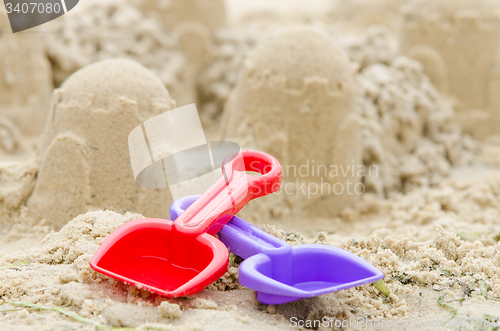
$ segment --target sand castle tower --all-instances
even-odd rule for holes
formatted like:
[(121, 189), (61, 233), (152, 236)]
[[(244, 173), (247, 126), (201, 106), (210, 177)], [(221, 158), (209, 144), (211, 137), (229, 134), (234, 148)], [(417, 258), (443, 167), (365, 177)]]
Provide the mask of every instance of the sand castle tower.
[[(355, 84), (350, 64), (345, 55), (324, 33), (310, 27), (295, 27), (282, 30), (261, 44), (245, 63), (235, 89), (229, 99), (223, 116), (222, 139), (234, 141), (245, 147), (250, 147), (265, 151), (277, 157), (283, 167), (283, 182), (281, 194), (298, 197), (294, 202), (303, 204), (302, 209), (308, 210), (308, 215), (325, 216), (337, 215), (343, 207), (354, 205), (360, 195), (353, 193), (347, 194), (348, 184), (351, 193), (360, 181), (357, 171), (361, 161), (358, 119), (354, 109)], [(349, 170), (342, 174), (341, 169)], [(359, 184), (357, 190), (362, 191)]]
[(127, 141), (130, 131), (147, 119), (173, 108), (174, 104), (162, 82), (146, 69), (140, 65), (128, 60), (104, 60), (80, 69), (67, 79), (60, 89), (54, 91), (45, 129), (38, 150), (39, 173), (33, 194), (28, 201), (28, 206), (35, 217), (47, 219), (49, 223), (60, 227), (79, 214), (91, 209), (111, 209), (118, 212), (132, 211), (153, 217), (168, 217), (168, 206), (171, 201), (167, 190), (143, 189), (135, 183), (130, 163)]
[(225, 0), (172, 0), (168, 1), (146, 0), (130, 0), (140, 8), (142, 12), (153, 15), (160, 19), (166, 28), (177, 31), (180, 46), (191, 62), (196, 63), (207, 61), (207, 55), (209, 55), (213, 34), (216, 29), (226, 24)]
[(183, 106), (195, 102), (197, 98), (197, 86), (199, 74), (207, 64), (212, 61), (213, 53), (213, 38), (216, 29), (226, 24), (226, 9), (224, 0), (170, 0), (166, 1), (152, 0), (129, 0), (129, 2), (141, 10), (145, 15), (154, 17), (161, 22), (166, 30), (173, 31), (176, 36), (178, 43), (180, 49), (187, 59), (187, 65), (184, 66), (182, 74), (185, 85), (184, 90), (191, 92), (186, 95), (176, 99), (178, 106)]
[(407, 55), (423, 63), (425, 71), (441, 92), (454, 97), (457, 102), (457, 120), (465, 132), (473, 134), (478, 139), (499, 131), (500, 113), (500, 2), (492, 0), (413, 0), (405, 8), (401, 44), (402, 52)]
[(217, 28), (225, 24), (226, 18), (225, 4), (224, 0), (171, 0), (167, 1), (149, 0), (130, 0), (135, 4), (139, 6), (143, 12), (155, 12), (163, 19), (163, 23), (169, 28), (173, 28), (185, 22), (198, 22), (207, 27), (209, 31), (213, 32)]
[(45, 119), (50, 101), (50, 97), (53, 88), (50, 64), (46, 57), (43, 42), (38, 34), (28, 33), (19, 33), (13, 34), (3, 4), (0, 8), (0, 117), (1, 121), (0, 128), (3, 132), (9, 134), (15, 131), (20, 131), (23, 135), (38, 136), (43, 130)]
[(357, 30), (362, 31), (372, 25), (377, 25), (381, 24), (389, 28), (393, 31), (398, 31), (400, 27), (401, 13), (401, 8), (407, 0), (372, 0), (368, 1), (364, 0), (350, 0), (348, 1), (339, 1), (334, 3), (333, 9), (329, 15), (334, 21), (339, 21), (348, 26)]

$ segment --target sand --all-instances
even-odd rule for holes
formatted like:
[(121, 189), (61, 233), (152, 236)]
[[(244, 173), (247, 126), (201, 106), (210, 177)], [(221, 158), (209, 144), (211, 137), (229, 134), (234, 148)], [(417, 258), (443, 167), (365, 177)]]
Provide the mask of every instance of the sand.
[[(423, 63), (425, 67), (425, 71), (441, 92), (454, 97), (457, 111), (457, 120), (466, 132), (482, 139), (498, 131), (500, 121), (497, 110), (498, 102), (497, 97), (498, 83), (498, 49), (497, 45), (500, 37), (500, 21), (498, 15), (500, 11), (500, 5), (495, 1), (450, 1), (446, 0), (432, 1), (417, 1), (409, 1), (405, 9), (404, 20), (404, 25), (401, 31), (401, 49), (403, 53)], [(461, 58), (455, 55), (462, 54)]]
[[(422, 186), (433, 186), (449, 175), (453, 166), (464, 166), (473, 163), (478, 151), (477, 143), (453, 123), (454, 113), (453, 103), (438, 92), (424, 73), (421, 64), (399, 54), (392, 44), (389, 30), (381, 26), (372, 26), (361, 39), (340, 37), (337, 30), (325, 29), (334, 41), (341, 45), (348, 55), (356, 77), (355, 109), (360, 119), (362, 168), (353, 167), (359, 175), (366, 191), (385, 197)], [(302, 135), (296, 135), (296, 130), (274, 133), (256, 131), (260, 122), (254, 116), (269, 118), (273, 112), (269, 110), (263, 114), (253, 109), (272, 109), (272, 105), (254, 105), (260, 98), (269, 104), (272, 99), (266, 98), (266, 89), (252, 91), (247, 100), (238, 100), (240, 91), (236, 88), (226, 106), (221, 128), (222, 138), (230, 136), (244, 146), (259, 148), (278, 155), (280, 160), (286, 160), (284, 153), (291, 153), (303, 161), (282, 161), (283, 165), (295, 164), (296, 170), (302, 165), (310, 170), (301, 180), (310, 181), (323, 179), (313, 175), (311, 170), (321, 164), (321, 158), (328, 158), (333, 152), (326, 143), (318, 143), (313, 152), (320, 151), (321, 156), (316, 155), (309, 157), (310, 152), (305, 144), (313, 142)], [(217, 107), (230, 97), (229, 91), (243, 81), (241, 75), (238, 82), (232, 79), (238, 76), (244, 63), (252, 60), (240, 55), (253, 46), (267, 41), (248, 42), (256, 33), (251, 30), (236, 44), (227, 30), (220, 38), (219, 60), (206, 70), (202, 81), (207, 84), (208, 106), (214, 119), (219, 118)], [(254, 222), (264, 223), (262, 215), (270, 216), (282, 226), (300, 230), (312, 225), (302, 226), (304, 217), (315, 216), (335, 216), (341, 211), (330, 202), (331, 209), (317, 215), (322, 208), (311, 199), (302, 199), (299, 191), (291, 191), (296, 194), (283, 194), (269, 198), (273, 201), (268, 205), (264, 202), (256, 206), (251, 202), (251, 212), (242, 211), (243, 215)], [(234, 123), (243, 123), (236, 125), (229, 123), (233, 109), (246, 109), (242, 118), (234, 117)], [(282, 107), (287, 111), (297, 103), (288, 97), (274, 108)], [(354, 156), (345, 155), (344, 159), (351, 165), (356, 165)], [(310, 131), (312, 126), (305, 121), (300, 121), (300, 126)], [(342, 162), (329, 160), (328, 164), (340, 166)], [(292, 180), (296, 181), (291, 168), (288, 172)], [(320, 198), (325, 195), (319, 190), (314, 194)], [(352, 200), (352, 196), (347, 195), (347, 184), (343, 195)], [(233, 51), (233, 57), (228, 56), (229, 50)], [(349, 205), (345, 200), (339, 206)], [(268, 145), (258, 144), (259, 139)], [(342, 194), (335, 194), (338, 201)], [(291, 207), (282, 208), (284, 203)], [(249, 88), (243, 88), (245, 94)], [(349, 85), (344, 79), (342, 83)]]
[(341, 22), (342, 25), (347, 26), (354, 32), (363, 33), (365, 29), (372, 25), (377, 25), (382, 24), (397, 34), (400, 29), (402, 18), (401, 12), (407, 0), (376, 0), (368, 2), (361, 0), (352, 0), (348, 2), (333, 1), (333, 7), (327, 14), (332, 21), (337, 22)]
[[(323, 244), (331, 244), (351, 251), (368, 260), (383, 271), (390, 295), (386, 298), (372, 284), (304, 301), (269, 308), (257, 302), (252, 292), (232, 284), (237, 283), (236, 277), (231, 277), (236, 271), (238, 260), (231, 263), (229, 270), (223, 278), (203, 292), (188, 298), (166, 299), (121, 283), (93, 271), (87, 264), (98, 246), (112, 230), (127, 221), (142, 216), (135, 214), (122, 215), (109, 211), (88, 212), (69, 222), (61, 231), (49, 234), (39, 246), (27, 251), (1, 255), (2, 266), (30, 262), (3, 269), (0, 284), (0, 293), (5, 301), (26, 301), (48, 306), (62, 306), (92, 320), (115, 326), (145, 327), (154, 324), (169, 329), (173, 326), (216, 330), (219, 326), (214, 322), (203, 326), (203, 320), (220, 318), (233, 327), (248, 329), (257, 327), (265, 329), (285, 328), (290, 325), (288, 319), (294, 316), (311, 319), (363, 317), (401, 319), (424, 319), (431, 311), (433, 317), (445, 318), (450, 314), (444, 309), (439, 310), (436, 301), (442, 294), (449, 301), (465, 297), (464, 305), (458, 308), (458, 317), (481, 317), (484, 312), (498, 317), (500, 307), (494, 301), (500, 296), (497, 245), (499, 228), (495, 229), (495, 220), (499, 218), (498, 201), (500, 179), (497, 174), (469, 183), (462, 183), (452, 178), (436, 188), (415, 190), (410, 194), (387, 200), (365, 196), (358, 210), (345, 213), (342, 219), (337, 219), (336, 233), (319, 234), (317, 239), (304, 240), (299, 234), (291, 235), (272, 227), (263, 228), (294, 245), (321, 240)], [(66, 327), (75, 323), (57, 314), (20, 311), (7, 314), (3, 317), (4, 323), (30, 325), (42, 318), (47, 327)], [(479, 296), (479, 281), (484, 281), (487, 287), (488, 302)], [(485, 306), (487, 310), (476, 310), (475, 306)]]
[[(83, 67), (96, 61), (113, 58), (124, 58), (136, 61), (155, 73), (166, 86), (180, 106), (191, 102), (196, 93), (188, 86), (192, 85), (184, 75), (186, 58), (180, 51), (176, 40), (171, 31), (163, 30), (161, 23), (153, 18), (145, 17), (139, 9), (118, 0), (104, 2), (95, 0), (81, 2), (78, 11), (72, 11), (59, 19), (50, 22), (46, 28), (56, 32), (48, 35), (47, 46), (48, 57), (53, 64), (52, 68), (55, 86), (59, 87), (71, 74)], [(135, 29), (129, 30), (132, 25)]]
[[(457, 88), (422, 56), (444, 52), (440, 25), (426, 22), (446, 11), (456, 17), (446, 1), (413, 1), (400, 16), (401, 1), (378, 1), (370, 11), (362, 0), (347, 4), (316, 3), (301, 13), (299, 2), (280, 12), (280, 4), (258, 4), (235, 15), (235, 3), (226, 4), (228, 16), (179, 15), (179, 22), (162, 20), (199, 2), (128, 2), (87, 0), (69, 14), (44, 26), (58, 32), (34, 39), (32, 34), (0, 34), (0, 51), (0, 297), (0, 330), (89, 330), (126, 327), (140, 330), (295, 330), (302, 321), (311, 330), (365, 330), (385, 324), (385, 329), (430, 330), (475, 330), (473, 322), (500, 319), (500, 226), (500, 141), (493, 126), (499, 105), (493, 97), (470, 96), (475, 89), (494, 90), (495, 86), (481, 71), (492, 63), (487, 60), (455, 70)], [(243, 146), (273, 153), (283, 165), (327, 165), (358, 165), (377, 172), (356, 174), (365, 191), (358, 195), (286, 194), (282, 192), (253, 201), (238, 215), (292, 245), (311, 243), (336, 246), (351, 251), (379, 268), (385, 276), (383, 285), (370, 284), (310, 299), (275, 306), (258, 303), (254, 292), (238, 284), (239, 257), (232, 256), (226, 274), (197, 295), (168, 299), (97, 273), (88, 264), (105, 237), (122, 224), (141, 217), (167, 217), (171, 198), (167, 190), (143, 189), (134, 182), (127, 147), (127, 134), (148, 118), (196, 100), (207, 137), (233, 139)], [(456, 5), (465, 21), (481, 24), (448, 31), (462, 51), (483, 49), (490, 60), (494, 54), (473, 40), (496, 33), (489, 20), (496, 20), (494, 2), (481, 1), (481, 16), (471, 15), (470, 2), (463, 0)], [(477, 125), (477, 112), (487, 113), (492, 130), (480, 136), (463, 124)], [(284, 184), (298, 179), (312, 185), (322, 178), (312, 175), (284, 177)], [(424, 42), (435, 43), (431, 53), (408, 50)], [(460, 63), (460, 52), (446, 53), (450, 68)], [(24, 121), (34, 111), (48, 120)], [(43, 69), (33, 74), (29, 65), (39, 65)], [(11, 68), (17, 68), (13, 79), (7, 74)], [(424, 39), (419, 33), (435, 28)], [(219, 8), (223, 3), (215, 1), (209, 5)], [(373, 23), (373, 15), (385, 19)], [(409, 37), (408, 25), (416, 28)], [(16, 42), (29, 37), (33, 42)]]

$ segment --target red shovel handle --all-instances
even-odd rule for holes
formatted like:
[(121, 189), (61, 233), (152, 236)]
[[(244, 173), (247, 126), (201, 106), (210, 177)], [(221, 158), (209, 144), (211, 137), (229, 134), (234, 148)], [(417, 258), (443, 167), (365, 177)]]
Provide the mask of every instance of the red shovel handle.
[[(281, 167), (279, 163), (274, 157), (262, 152), (246, 150), (235, 157), (226, 158), (222, 166), (223, 176), (208, 190), (189, 207), (174, 223), (175, 228), (178, 232), (196, 236), (206, 232), (213, 235), (217, 232), (238, 212), (243, 208), (246, 203), (253, 199), (276, 192), (279, 188), (281, 183)], [(246, 171), (258, 172), (263, 175), (254, 177), (244, 172)]]
[[(278, 161), (270, 155), (262, 152), (250, 150), (247, 150), (240, 152), (244, 162), (244, 170), (246, 171), (260, 173), (261, 176), (250, 178), (247, 179), (248, 189), (248, 194), (252, 197), (247, 202), (253, 199), (276, 192), (279, 188), (281, 184), (281, 167)], [(229, 156), (224, 160), (222, 168), (223, 176), (224, 177), (233, 175), (234, 171), (238, 171), (238, 164), (234, 170), (234, 164), (240, 163), (238, 159), (233, 156)], [(230, 176), (229, 181), (232, 179)], [(225, 178), (227, 182), (229, 180)]]

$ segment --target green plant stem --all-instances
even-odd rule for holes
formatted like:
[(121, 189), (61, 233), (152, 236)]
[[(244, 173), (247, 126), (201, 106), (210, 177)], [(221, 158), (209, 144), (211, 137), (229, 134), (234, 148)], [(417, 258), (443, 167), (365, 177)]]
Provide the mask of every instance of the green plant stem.
[(0, 268), (0, 271), (7, 269), (11, 267), (23, 265), (27, 265), (30, 263), (28, 262), (19, 262), (17, 263), (5, 266)]
[(449, 321), (454, 318), (458, 311), (458, 309), (454, 306), (447, 302), (446, 302), (442, 296), (441, 296), (437, 299), (437, 303), (443, 307), (448, 309), (453, 311), (452, 312), (452, 314), (441, 324), (445, 324)]
[(127, 328), (113, 327), (99, 323), (86, 318), (68, 310), (62, 308), (56, 307), (47, 307), (27, 302), (15, 302), (3, 301), (2, 304), (7, 304), (12, 305), (18, 307), (31, 309), (38, 310), (43, 310), (54, 311), (80, 322), (95, 326), (95, 327), (100, 328), (115, 330), (133, 331), (136, 328)]

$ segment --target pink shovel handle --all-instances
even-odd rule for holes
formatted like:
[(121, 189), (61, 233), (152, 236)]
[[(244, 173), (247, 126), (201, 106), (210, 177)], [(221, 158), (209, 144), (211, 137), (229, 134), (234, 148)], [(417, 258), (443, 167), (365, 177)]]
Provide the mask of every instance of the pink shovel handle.
[[(243, 208), (245, 204), (253, 199), (276, 192), (279, 188), (281, 183), (281, 167), (279, 163), (274, 157), (262, 152), (246, 150), (236, 157), (232, 158), (229, 162), (224, 161), (222, 168), (223, 176), (187, 209), (174, 223), (175, 230), (185, 234), (197, 236), (205, 232), (215, 234), (237, 213)], [(262, 175), (255, 178), (244, 171), (258, 172)]]

